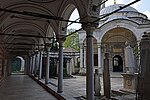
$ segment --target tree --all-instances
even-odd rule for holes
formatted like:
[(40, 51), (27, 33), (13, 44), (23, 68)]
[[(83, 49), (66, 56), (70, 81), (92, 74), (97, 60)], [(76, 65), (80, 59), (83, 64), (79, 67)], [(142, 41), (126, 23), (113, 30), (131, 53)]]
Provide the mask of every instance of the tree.
[[(79, 51), (79, 34), (77, 33), (75, 33), (71, 35), (66, 38), (64, 45), (65, 48), (72, 48), (78, 51)], [(72, 31), (73, 30), (68, 30), (68, 34), (70, 34)]]

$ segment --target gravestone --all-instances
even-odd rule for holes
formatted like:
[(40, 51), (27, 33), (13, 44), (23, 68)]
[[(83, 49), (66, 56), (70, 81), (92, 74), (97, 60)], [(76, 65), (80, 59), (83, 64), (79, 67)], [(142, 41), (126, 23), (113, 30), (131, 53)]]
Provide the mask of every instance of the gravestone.
[(103, 76), (103, 80), (104, 84), (103, 82), (104, 86), (104, 96), (106, 96), (106, 98), (110, 99), (111, 97), (111, 92), (110, 94), (111, 90), (110, 78), (109, 67), (109, 61), (108, 57), (109, 59), (109, 54), (107, 53), (105, 53), (104, 66)]
[(122, 90), (130, 92), (135, 92), (136, 88), (137, 75), (136, 70), (137, 66), (135, 65), (137, 65), (135, 59), (135, 55), (134, 57), (133, 49), (130, 47), (131, 46), (126, 43), (126, 46), (124, 50), (125, 54), (125, 66), (126, 70), (125, 73), (120, 74), (123, 76), (123, 82), (124, 88)]
[(97, 96), (101, 96), (100, 90), (101, 91), (100, 78), (100, 74), (98, 70), (99, 69), (95, 69), (94, 78), (94, 90), (95, 94), (93, 95)]

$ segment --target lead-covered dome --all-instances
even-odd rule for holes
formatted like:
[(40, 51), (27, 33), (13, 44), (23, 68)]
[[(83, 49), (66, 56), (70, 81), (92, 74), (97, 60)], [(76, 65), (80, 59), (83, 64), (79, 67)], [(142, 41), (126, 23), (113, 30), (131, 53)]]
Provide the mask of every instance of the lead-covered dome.
[[(100, 11), (100, 15), (104, 15), (112, 12), (118, 9), (123, 6), (126, 6), (123, 4), (113, 4), (115, 5), (111, 5), (109, 6), (104, 8)], [(127, 7), (117, 12), (138, 12), (136, 9), (130, 6)]]

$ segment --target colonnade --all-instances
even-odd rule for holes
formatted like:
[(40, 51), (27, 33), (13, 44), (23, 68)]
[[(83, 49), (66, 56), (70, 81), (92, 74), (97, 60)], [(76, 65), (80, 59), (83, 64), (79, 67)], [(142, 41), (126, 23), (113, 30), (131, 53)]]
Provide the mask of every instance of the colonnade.
[[(86, 92), (87, 100), (94, 100), (94, 75), (93, 71), (94, 65), (94, 60), (93, 51), (94, 53), (93, 46), (93, 32), (95, 27), (91, 26), (87, 26), (83, 28), (85, 29), (87, 34), (86, 49), (86, 54), (84, 51), (84, 58), (83, 55), (83, 47), (80, 48), (80, 56), (81, 60), (80, 65), (82, 69), (83, 66), (86, 67), (86, 74), (87, 72), (86, 78), (86, 82), (87, 88)], [(64, 39), (63, 41), (61, 34), (59, 37), (58, 35), (59, 51), (59, 58), (58, 75), (58, 87), (57, 91), (58, 93), (62, 93), (63, 91), (63, 47)], [(33, 54), (30, 58), (30, 73), (32, 74), (36, 74), (37, 69), (39, 69), (39, 74), (38, 79), (41, 79), (42, 69), (42, 57), (43, 51), (38, 51), (39, 53), (37, 53)], [(50, 46), (47, 46), (47, 50), (46, 55), (47, 53), (46, 69), (45, 84), (48, 84), (49, 82), (49, 68), (50, 64), (49, 59), (50, 61), (50, 56), (49, 52), (50, 50)], [(100, 46), (98, 46), (98, 55), (100, 56), (101, 51)], [(99, 67), (101, 67), (101, 63), (99, 61), (98, 66)], [(99, 56), (98, 60), (100, 60), (100, 58)], [(38, 56), (36, 55), (38, 54)], [(39, 60), (36, 60), (37, 59)]]

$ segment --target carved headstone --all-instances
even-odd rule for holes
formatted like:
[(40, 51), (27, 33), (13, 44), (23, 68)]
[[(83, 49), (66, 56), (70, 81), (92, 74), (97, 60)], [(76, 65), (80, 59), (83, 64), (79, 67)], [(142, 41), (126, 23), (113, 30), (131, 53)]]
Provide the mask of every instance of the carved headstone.
[(99, 74), (98, 69), (95, 69), (94, 78), (94, 88), (95, 96), (100, 96), (101, 95), (100, 91), (101, 91), (100, 78), (100, 72)]
[(134, 55), (133, 50), (127, 42), (126, 45), (126, 46), (124, 50), (125, 54), (125, 65), (126, 69), (125, 73), (120, 74), (123, 76), (123, 82), (124, 88), (122, 90), (130, 92), (135, 92), (136, 88), (137, 74), (135, 73), (136, 71), (137, 66), (135, 65), (137, 65), (135, 60), (135, 56)]
[(109, 59), (108, 58), (109, 54), (107, 53), (105, 53), (104, 66), (103, 76), (104, 86), (104, 94), (106, 97), (107, 98), (111, 98), (111, 93), (110, 95), (111, 88), (110, 79), (109, 66)]
[(129, 73), (134, 74), (136, 69), (136, 64), (135, 57), (133, 51), (133, 49), (129, 46), (131, 45), (127, 45), (127, 48), (126, 46), (124, 50), (125, 54), (125, 62), (126, 72)]

